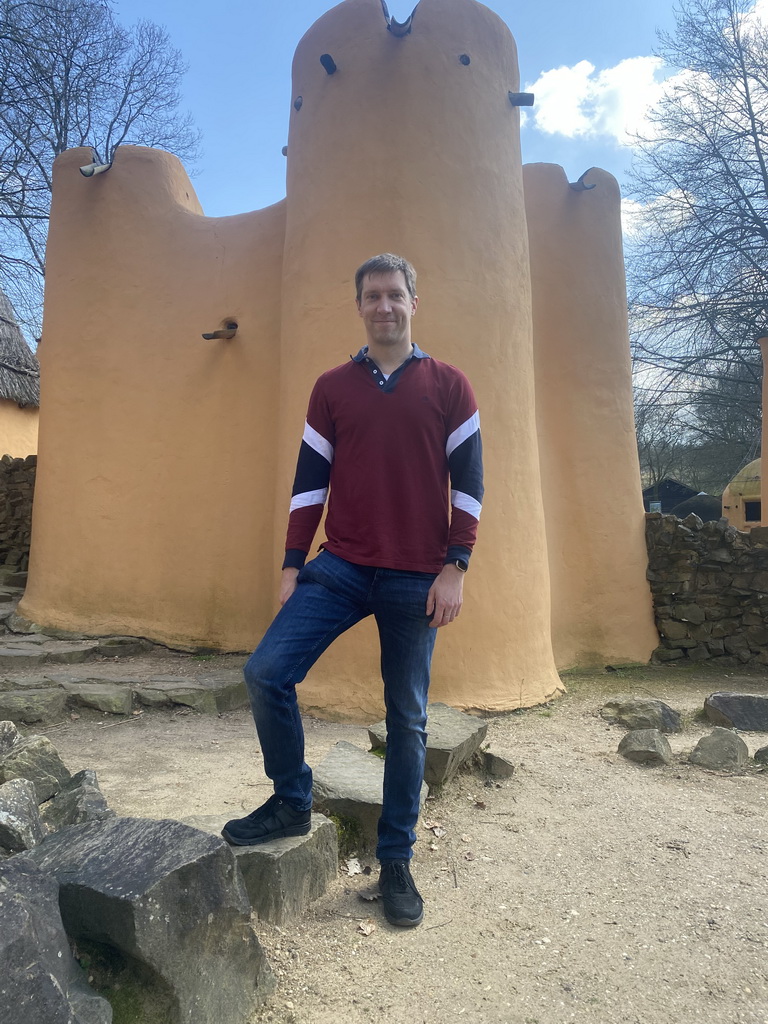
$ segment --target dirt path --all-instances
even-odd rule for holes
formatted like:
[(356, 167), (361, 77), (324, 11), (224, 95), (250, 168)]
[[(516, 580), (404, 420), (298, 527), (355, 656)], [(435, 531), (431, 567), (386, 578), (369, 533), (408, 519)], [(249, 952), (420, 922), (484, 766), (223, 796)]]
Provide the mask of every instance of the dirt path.
[[(733, 777), (688, 766), (684, 756), (710, 727), (692, 717), (710, 691), (722, 689), (766, 692), (762, 678), (646, 671), (573, 681), (569, 695), (553, 706), (493, 719), (489, 732), (491, 748), (516, 764), (515, 778), (489, 789), (474, 775), (464, 774), (428, 807), (420, 825), (413, 872), (427, 904), (424, 925), (414, 930), (395, 929), (384, 922), (379, 906), (359, 898), (376, 876), (341, 876), (305, 919), (292, 928), (257, 926), (279, 980), (278, 992), (255, 1021), (288, 1024), (360, 1024), (364, 1022), (510, 1024), (671, 1024), (768, 1024), (768, 880), (766, 876), (768, 775), (753, 769)], [(110, 805), (121, 814), (180, 818), (194, 813), (248, 812), (270, 793), (256, 753), (252, 722), (245, 711), (220, 717), (156, 713), (110, 728), (110, 720), (83, 719), (50, 733), (70, 769), (95, 768)], [(606, 724), (597, 713), (610, 692), (658, 696), (689, 715), (685, 733), (670, 738), (679, 762), (665, 769), (642, 769), (615, 754), (623, 730)], [(308, 759), (315, 764), (340, 737), (365, 746), (365, 729), (307, 720)], [(751, 753), (768, 742), (768, 734), (744, 734)], [(446, 834), (438, 839), (423, 822), (439, 823)], [(359, 929), (369, 919), (376, 927), (366, 936)]]

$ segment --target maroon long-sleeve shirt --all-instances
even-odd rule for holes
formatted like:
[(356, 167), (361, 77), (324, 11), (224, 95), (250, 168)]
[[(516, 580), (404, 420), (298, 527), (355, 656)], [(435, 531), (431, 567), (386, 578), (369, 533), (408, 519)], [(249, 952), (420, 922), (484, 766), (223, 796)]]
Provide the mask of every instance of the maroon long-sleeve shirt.
[(324, 548), (354, 564), (435, 573), (448, 561), (470, 558), (482, 503), (482, 452), (477, 405), (468, 379), (455, 367), (431, 358), (415, 346), (413, 356), (386, 379), (363, 348), (352, 360), (321, 375), (312, 391), (296, 472), (287, 534), (285, 566), (301, 567), (311, 547), (330, 488)]

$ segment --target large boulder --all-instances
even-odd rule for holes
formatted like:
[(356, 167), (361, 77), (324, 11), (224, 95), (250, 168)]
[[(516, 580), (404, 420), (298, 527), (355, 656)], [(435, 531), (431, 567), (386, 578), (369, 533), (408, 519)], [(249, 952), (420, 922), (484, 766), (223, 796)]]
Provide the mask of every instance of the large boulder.
[(243, 1024), (273, 987), (273, 976), (250, 922), (250, 904), (231, 849), (223, 840), (175, 821), (117, 818), (80, 825), (55, 833), (29, 854), (41, 868), (55, 876), (60, 884), (60, 908), (68, 935), (117, 950), (130, 963), (141, 965), (141, 988), (154, 985), (165, 1008), (166, 1024), (222, 1024)]
[(712, 694), (705, 699), (704, 708), (707, 718), (715, 725), (745, 731), (768, 732), (768, 696), (726, 692), (721, 691)]
[(746, 744), (736, 733), (729, 729), (720, 727), (715, 727), (710, 735), (701, 738), (689, 756), (689, 761), (696, 765), (713, 770), (738, 770), (744, 767), (748, 760), (748, 749)]
[(58, 906), (58, 884), (54, 878), (41, 872), (26, 856), (20, 855), (0, 863), (0, 1018), (3, 1024), (112, 1024), (111, 1005), (86, 986), (82, 972), (72, 956)]

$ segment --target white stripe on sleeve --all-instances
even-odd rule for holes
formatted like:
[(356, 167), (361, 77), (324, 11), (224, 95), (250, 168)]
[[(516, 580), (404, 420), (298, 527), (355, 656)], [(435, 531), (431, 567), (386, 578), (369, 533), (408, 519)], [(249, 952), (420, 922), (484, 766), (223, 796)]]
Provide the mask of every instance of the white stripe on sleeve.
[(466, 512), (478, 520), (479, 520), (482, 507), (481, 503), (469, 495), (457, 490), (451, 490), (451, 505)]
[(452, 453), (460, 444), (477, 431), (480, 427), (479, 411), (476, 411), (473, 416), (468, 419), (449, 435), (446, 444), (446, 456), (449, 457)]
[(333, 446), (317, 431), (305, 421), (305, 426), (303, 435), (303, 439), (309, 446), (323, 457), (330, 463), (332, 463), (334, 452)]
[(328, 492), (328, 488), (317, 490), (309, 491), (298, 494), (293, 497), (290, 504), (290, 512), (315, 504), (324, 505)]

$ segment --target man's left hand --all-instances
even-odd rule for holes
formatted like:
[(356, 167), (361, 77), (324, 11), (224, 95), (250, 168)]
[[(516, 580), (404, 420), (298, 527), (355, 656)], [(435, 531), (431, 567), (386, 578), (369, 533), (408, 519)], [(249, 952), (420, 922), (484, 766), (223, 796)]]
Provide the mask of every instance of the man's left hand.
[(426, 616), (432, 616), (429, 626), (435, 628), (451, 623), (458, 615), (462, 606), (464, 573), (456, 566), (452, 564), (446, 564), (438, 575), (428, 593), (426, 608)]

